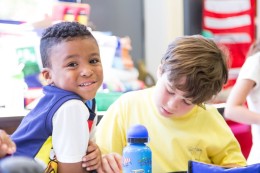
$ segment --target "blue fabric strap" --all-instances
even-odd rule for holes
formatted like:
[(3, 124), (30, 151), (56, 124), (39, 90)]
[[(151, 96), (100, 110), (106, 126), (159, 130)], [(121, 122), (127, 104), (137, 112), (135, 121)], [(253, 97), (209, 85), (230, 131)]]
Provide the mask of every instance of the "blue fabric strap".
[(188, 173), (260, 173), (260, 163), (258, 164), (254, 164), (243, 167), (229, 168), (224, 168), (216, 165), (208, 164), (200, 162), (193, 161), (189, 161), (189, 168)]

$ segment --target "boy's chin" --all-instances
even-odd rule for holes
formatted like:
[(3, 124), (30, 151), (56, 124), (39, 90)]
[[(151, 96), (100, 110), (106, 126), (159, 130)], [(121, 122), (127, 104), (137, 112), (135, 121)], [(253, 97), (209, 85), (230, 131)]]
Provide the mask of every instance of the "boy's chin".
[(161, 114), (163, 117), (168, 118), (176, 118), (181, 117), (181, 115), (171, 114)]

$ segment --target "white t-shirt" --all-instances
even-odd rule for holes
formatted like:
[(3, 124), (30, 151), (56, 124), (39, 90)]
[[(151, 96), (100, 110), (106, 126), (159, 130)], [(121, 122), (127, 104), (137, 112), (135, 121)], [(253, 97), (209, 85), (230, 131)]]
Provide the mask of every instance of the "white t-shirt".
[[(53, 118), (53, 129), (52, 138), (53, 148), (59, 162), (68, 163), (74, 163), (82, 161), (82, 157), (86, 154), (88, 143), (90, 136), (88, 126), (89, 111), (82, 101), (78, 100), (70, 100), (66, 102), (58, 109)], [(93, 123), (93, 127), (94, 125), (96, 123)], [(91, 134), (92, 137), (92, 131)]]
[[(239, 76), (237, 80), (245, 79), (249, 79), (254, 81), (256, 84), (254, 88), (252, 89), (247, 97), (247, 102), (249, 110), (250, 110), (254, 112), (260, 113), (260, 52), (252, 56), (247, 58), (240, 71)], [(248, 158), (248, 164), (256, 163), (260, 163), (260, 125), (257, 125), (253, 124), (251, 129), (252, 133), (253, 141), (253, 145)]]

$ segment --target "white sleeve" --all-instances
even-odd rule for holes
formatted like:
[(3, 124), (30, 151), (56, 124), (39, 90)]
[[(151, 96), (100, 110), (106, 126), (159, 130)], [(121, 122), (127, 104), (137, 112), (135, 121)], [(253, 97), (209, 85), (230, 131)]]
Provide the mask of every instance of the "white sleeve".
[(257, 53), (252, 56), (247, 58), (245, 62), (241, 68), (238, 78), (238, 80), (244, 79), (248, 79), (253, 80), (256, 84), (258, 87), (260, 80), (259, 76), (260, 72), (260, 53)]
[(89, 116), (89, 112), (87, 108), (82, 101), (78, 100), (69, 100), (62, 105), (57, 111), (54, 116), (52, 121), (53, 123), (53, 129), (52, 138), (53, 148), (57, 158), (58, 162), (69, 163), (74, 163), (82, 161), (82, 157), (86, 154), (89, 138), (89, 132), (88, 125), (87, 121)]

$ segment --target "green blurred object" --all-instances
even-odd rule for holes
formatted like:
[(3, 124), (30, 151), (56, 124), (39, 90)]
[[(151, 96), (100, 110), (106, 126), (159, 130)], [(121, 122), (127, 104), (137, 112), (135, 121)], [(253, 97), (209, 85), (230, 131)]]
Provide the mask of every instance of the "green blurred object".
[(203, 36), (207, 38), (213, 38), (213, 33), (212, 32), (207, 30), (203, 30), (202, 32), (202, 36)]
[(17, 47), (16, 52), (18, 59), (19, 64), (24, 64), (23, 72), (25, 77), (31, 75), (36, 74), (40, 72), (40, 70), (39, 66), (37, 62), (36, 53), (34, 47), (24, 47), (22, 48), (18, 48)]
[(98, 92), (95, 97), (97, 106), (97, 111), (106, 111), (110, 105), (124, 93), (118, 92)]

